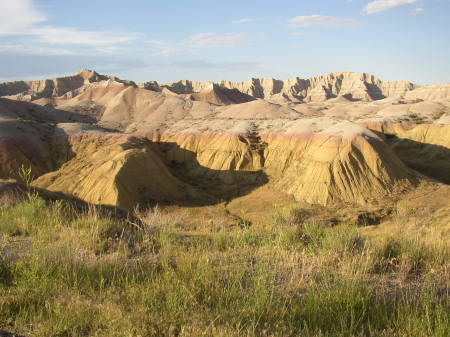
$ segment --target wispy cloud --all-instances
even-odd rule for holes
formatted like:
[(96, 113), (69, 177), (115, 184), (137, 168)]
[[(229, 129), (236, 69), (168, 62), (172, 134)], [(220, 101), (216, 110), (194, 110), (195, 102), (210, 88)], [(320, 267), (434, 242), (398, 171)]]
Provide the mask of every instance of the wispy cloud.
[(39, 27), (33, 28), (30, 32), (31, 35), (37, 35), (37, 41), (49, 44), (63, 44), (67, 45), (71, 44), (78, 45), (89, 45), (96, 46), (115, 45), (127, 43), (138, 39), (138, 34), (107, 31), (84, 31), (68, 28), (63, 28), (48, 26), (44, 27)]
[[(71, 28), (43, 25), (47, 20), (47, 16), (39, 11), (34, 5), (32, 0), (0, 0), (0, 35), (12, 35), (32, 37), (31, 44), (41, 44), (41, 47), (26, 47), (25, 43), (17, 44), (13, 48), (18, 48), (23, 45), (22, 53), (29, 53), (34, 52), (44, 54), (48, 51), (48, 55), (62, 54), (62, 50), (58, 50), (53, 48), (48, 48), (44, 45), (78, 45), (91, 46), (100, 51), (105, 50), (112, 51), (116, 46), (126, 44), (138, 39), (138, 34), (126, 32), (104, 31), (87, 31)], [(11, 44), (8, 48), (12, 48)]]
[(309, 16), (298, 16), (294, 17), (289, 20), (289, 26), (292, 28), (322, 27), (345, 28), (353, 28), (358, 27), (365, 24), (365, 22), (360, 20), (349, 18), (342, 18), (329, 16), (319, 15), (311, 15)]
[(256, 21), (256, 19), (252, 18), (243, 18), (236, 20), (232, 21), (233, 24), (239, 24), (248, 23)]
[(31, 54), (9, 52), (7, 53), (0, 53), (0, 64), (8, 64), (8, 67), (0, 67), (0, 78), (15, 78), (20, 79), (27, 77), (42, 78), (48, 74), (67, 74), (68, 70), (73, 71), (84, 68), (95, 69), (100, 72), (113, 73), (117, 71), (122, 71), (145, 68), (148, 63), (141, 60), (129, 58), (124, 58), (120, 56), (114, 55), (107, 56), (103, 55), (85, 55), (81, 54), (65, 55)]
[(246, 44), (251, 40), (252, 36), (248, 34), (231, 33), (221, 34), (210, 32), (205, 32), (207, 33), (202, 33), (191, 36), (186, 39), (182, 41), (182, 45), (186, 46), (197, 47), (220, 46), (237, 46)]
[(292, 32), (291, 35), (296, 37), (303, 38), (310, 37), (318, 34), (315, 32), (308, 32), (300, 31), (298, 32)]
[(417, 8), (411, 11), (410, 14), (413, 15), (417, 15), (422, 13), (426, 10), (425, 9), (420, 7), (418, 8)]
[(151, 45), (155, 50), (154, 52), (149, 55), (154, 56), (170, 56), (178, 54), (192, 54), (196, 52), (196, 50), (188, 47), (182, 46), (178, 43), (179, 44), (173, 44), (165, 41), (159, 40), (150, 39), (145, 41), (146, 43)]
[(0, 53), (20, 53), (32, 55), (74, 55), (74, 52), (66, 49), (58, 48), (50, 48), (41, 46), (37, 46), (22, 44), (9, 44), (7, 45), (0, 45)]
[(180, 54), (192, 54), (196, 53), (196, 51), (192, 49), (174, 48), (172, 48), (168, 47), (155, 52), (150, 55), (153, 56), (170, 56)]
[(190, 36), (178, 42), (170, 42), (159, 40), (146, 40), (145, 42), (151, 45), (156, 51), (151, 54), (151, 56), (171, 56), (177, 54), (192, 54), (200, 52), (200, 49), (214, 47), (230, 47), (239, 46), (247, 44), (255, 38), (255, 35), (235, 33), (237, 34), (228, 33), (221, 34), (210, 32), (205, 33), (201, 33)]
[(36, 9), (31, 0), (2, 0), (0, 3), (0, 35), (5, 35), (22, 34), (35, 24), (46, 21), (47, 19), (46, 15)]
[(368, 15), (370, 15), (386, 11), (402, 6), (412, 4), (417, 2), (417, 0), (376, 0), (369, 3), (363, 8), (362, 13)]
[(197, 69), (206, 69), (220, 71), (237, 71), (253, 69), (260, 69), (261, 67), (259, 63), (255, 62), (210, 62), (202, 60), (191, 60), (189, 61), (184, 61), (171, 63), (170, 66), (176, 66), (184, 68)]

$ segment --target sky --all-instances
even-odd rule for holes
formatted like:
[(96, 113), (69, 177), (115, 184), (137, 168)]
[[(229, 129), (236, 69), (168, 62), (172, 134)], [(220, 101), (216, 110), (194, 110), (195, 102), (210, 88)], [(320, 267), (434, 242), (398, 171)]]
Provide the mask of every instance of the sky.
[(0, 0), (0, 81), (39, 79), (68, 75), (85, 68), (139, 82), (154, 80), (165, 83), (184, 79), (218, 81), (223, 80), (240, 81), (252, 78), (269, 78), (286, 79), (294, 77), (308, 78), (333, 72), (348, 71), (371, 73), (385, 81), (402, 79), (422, 84), (450, 83), (450, 0), (229, 0), (225, 1), (185, 0)]

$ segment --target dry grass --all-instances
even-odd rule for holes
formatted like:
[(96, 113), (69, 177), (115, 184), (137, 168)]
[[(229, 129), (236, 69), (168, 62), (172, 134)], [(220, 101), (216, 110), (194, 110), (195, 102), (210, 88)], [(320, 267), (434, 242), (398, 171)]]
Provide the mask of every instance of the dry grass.
[[(339, 336), (445, 336), (449, 328), (449, 269), (450, 253), (445, 241), (437, 239), (445, 235), (442, 229), (431, 224), (406, 229), (375, 239), (369, 238), (358, 228), (342, 225), (331, 228), (309, 221), (302, 211), (289, 209), (286, 216), (275, 217), (273, 223), (242, 228), (236, 225), (227, 225), (225, 214), (212, 213), (213, 225), (190, 226), (183, 222), (188, 213), (154, 208), (145, 212), (137, 211), (135, 220), (119, 220), (102, 216), (95, 208), (81, 213), (67, 211), (62, 203), (47, 205), (35, 196), (14, 206), (2, 208), (0, 215), (1, 252), (0, 273), (0, 328), (31, 336)], [(15, 242), (27, 242), (13, 261), (5, 253)]]

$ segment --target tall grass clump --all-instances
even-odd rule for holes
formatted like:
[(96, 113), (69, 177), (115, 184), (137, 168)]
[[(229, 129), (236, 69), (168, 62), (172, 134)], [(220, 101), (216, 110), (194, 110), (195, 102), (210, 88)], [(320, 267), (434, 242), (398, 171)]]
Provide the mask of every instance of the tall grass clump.
[(0, 232), (6, 233), (12, 235), (29, 235), (35, 233), (44, 228), (56, 226), (57, 217), (51, 215), (51, 210), (47, 209), (45, 201), (40, 198), (36, 194), (30, 193), (27, 198), (26, 201), (18, 203), (16, 206), (3, 209), (0, 218)]

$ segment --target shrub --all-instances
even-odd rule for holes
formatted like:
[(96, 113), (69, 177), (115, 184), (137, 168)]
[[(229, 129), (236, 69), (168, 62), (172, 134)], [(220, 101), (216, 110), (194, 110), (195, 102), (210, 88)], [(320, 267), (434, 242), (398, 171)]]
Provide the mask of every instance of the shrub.
[(12, 235), (28, 235), (32, 233), (36, 233), (40, 228), (52, 226), (57, 226), (58, 220), (46, 206), (45, 201), (33, 194), (30, 194), (28, 199), (12, 207), (3, 210), (0, 219), (0, 232), (6, 233)]
[(5, 257), (1, 256), (0, 257), (0, 285), (4, 285), (5, 286), (10, 285), (10, 284), (12, 280), (12, 272), (11, 272), (9, 263), (6, 261)]
[(341, 253), (358, 253), (362, 252), (366, 245), (366, 241), (357, 227), (346, 225), (340, 225), (327, 231), (323, 241), (323, 247), (326, 249), (335, 251)]
[(273, 223), (277, 225), (294, 226), (299, 225), (306, 221), (311, 215), (311, 212), (300, 207), (296, 206), (290, 206), (292, 207), (280, 208), (276, 208), (271, 216)]
[(322, 241), (325, 236), (326, 232), (324, 226), (317, 222), (306, 222), (298, 226), (298, 230), (297, 233), (302, 243), (306, 245), (311, 245), (314, 247), (319, 247), (322, 245)]
[(427, 272), (434, 266), (438, 266), (445, 262), (446, 256), (439, 249), (424, 243), (417, 239), (412, 239), (408, 237), (394, 237), (390, 236), (376, 247), (374, 256), (373, 271), (379, 273), (384, 273), (401, 272), (407, 276), (419, 275)]

